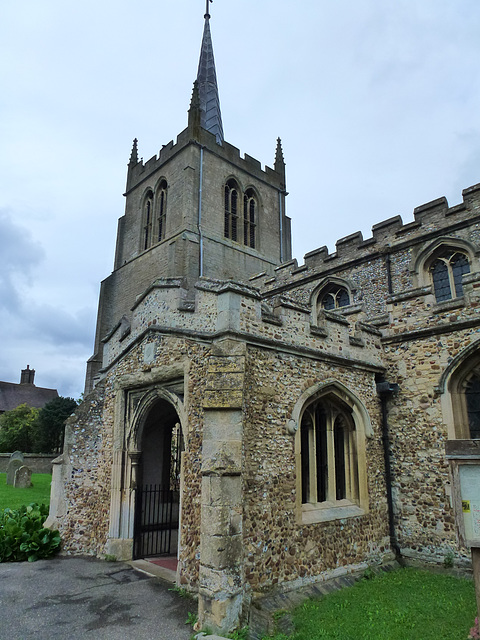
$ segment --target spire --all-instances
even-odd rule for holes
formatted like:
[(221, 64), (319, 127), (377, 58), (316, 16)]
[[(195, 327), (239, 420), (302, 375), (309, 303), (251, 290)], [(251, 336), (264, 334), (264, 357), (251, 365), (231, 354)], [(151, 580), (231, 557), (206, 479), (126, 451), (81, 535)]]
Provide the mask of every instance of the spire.
[(137, 145), (138, 141), (136, 137), (133, 142), (133, 144), (130, 158), (129, 163), (129, 165), (133, 165), (138, 163), (138, 149)]
[(212, 41), (209, 22), (210, 18), (209, 5), (212, 0), (208, 0), (206, 5), (205, 22), (197, 78), (200, 102), (200, 106), (202, 110), (201, 117), (201, 126), (208, 131), (215, 135), (218, 143), (221, 144), (224, 138), (216, 74)]

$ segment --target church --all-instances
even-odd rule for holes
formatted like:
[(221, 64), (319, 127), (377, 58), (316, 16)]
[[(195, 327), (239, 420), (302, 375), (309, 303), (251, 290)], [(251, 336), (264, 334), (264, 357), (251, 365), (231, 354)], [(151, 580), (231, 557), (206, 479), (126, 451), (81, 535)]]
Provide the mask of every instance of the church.
[(453, 556), (458, 566), (469, 564), (469, 551), (458, 544), (445, 446), (450, 439), (480, 439), (480, 184), (465, 188), (461, 204), (451, 207), (444, 197), (415, 208), (414, 221), (404, 225), (400, 216), (376, 224), (369, 239), (356, 232), (337, 241), (334, 254), (322, 246), (305, 255), (303, 265), (291, 258), (291, 224), (286, 212), (286, 173), (281, 141), (272, 141), (272, 166), (266, 166), (224, 140), (207, 2), (199, 65), (185, 129), (146, 163), (139, 159), (136, 139), (128, 162), (125, 214), (119, 219), (113, 272), (101, 284), (94, 352), (87, 365), (85, 400), (68, 421), (63, 454), (55, 461), (49, 526), (60, 529), (65, 552), (98, 556), (112, 555), (120, 560), (164, 556), (177, 559), (177, 585), (199, 594), (199, 624), (226, 633), (246, 622), (252, 598), (261, 593), (295, 589), (401, 558), (436, 563)]

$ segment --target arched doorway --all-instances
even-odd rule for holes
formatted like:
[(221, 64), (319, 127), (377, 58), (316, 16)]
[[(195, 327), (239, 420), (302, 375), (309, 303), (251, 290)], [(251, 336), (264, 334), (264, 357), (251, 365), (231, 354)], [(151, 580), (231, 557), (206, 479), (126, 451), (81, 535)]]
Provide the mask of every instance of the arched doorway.
[(164, 399), (159, 399), (148, 411), (139, 434), (139, 448), (141, 452), (136, 491), (134, 532), (134, 558), (141, 558), (177, 554), (180, 510), (180, 486), (181, 456), (184, 446), (182, 431), (178, 415), (174, 407)]

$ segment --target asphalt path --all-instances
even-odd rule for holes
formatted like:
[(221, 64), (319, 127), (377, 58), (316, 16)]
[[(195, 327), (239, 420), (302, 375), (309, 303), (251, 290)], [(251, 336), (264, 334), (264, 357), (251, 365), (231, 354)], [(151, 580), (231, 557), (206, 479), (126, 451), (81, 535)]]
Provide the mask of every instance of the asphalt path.
[(189, 612), (196, 612), (197, 604), (195, 600), (183, 597), (170, 590), (171, 585), (157, 578), (147, 576), (133, 569), (127, 564), (118, 562), (112, 563), (90, 558), (60, 557), (29, 563), (0, 563), (0, 640), (160, 640), (189, 640), (193, 632), (190, 625), (185, 624)]

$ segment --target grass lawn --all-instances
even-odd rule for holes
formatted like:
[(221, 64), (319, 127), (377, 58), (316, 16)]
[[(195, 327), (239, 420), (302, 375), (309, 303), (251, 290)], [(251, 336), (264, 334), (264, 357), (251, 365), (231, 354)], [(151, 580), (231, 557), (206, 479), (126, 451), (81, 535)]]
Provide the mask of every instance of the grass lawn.
[(49, 505), (50, 499), (50, 487), (52, 476), (49, 474), (32, 474), (32, 480), (33, 486), (29, 488), (18, 489), (6, 484), (6, 473), (0, 473), (0, 511), (6, 508), (15, 509), (23, 505), (27, 505), (33, 503)]
[(451, 577), (447, 575), (407, 568), (380, 575), (369, 580), (363, 580), (353, 586), (316, 600), (306, 602), (295, 610), (292, 616), (296, 632), (290, 636), (276, 634), (275, 640), (432, 640), (466, 640), (476, 615), (475, 593), (473, 581)]

